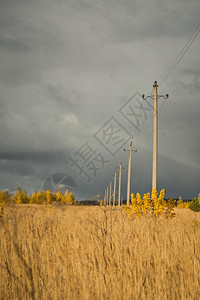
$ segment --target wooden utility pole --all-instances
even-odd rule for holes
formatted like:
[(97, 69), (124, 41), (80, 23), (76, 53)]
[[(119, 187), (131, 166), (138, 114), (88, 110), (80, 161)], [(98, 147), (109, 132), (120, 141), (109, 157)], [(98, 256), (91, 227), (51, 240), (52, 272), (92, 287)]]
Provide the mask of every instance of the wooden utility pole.
[(112, 181), (110, 181), (110, 187), (109, 200), (109, 205), (111, 205), (112, 197)]
[(157, 179), (158, 161), (158, 102), (157, 104), (158, 99), (162, 97), (162, 98), (166, 99), (170, 96), (167, 94), (164, 96), (165, 95), (160, 95), (158, 96), (157, 92), (158, 84), (157, 86), (157, 81), (155, 81), (153, 87), (154, 93), (153, 97), (151, 96), (144, 97), (146, 96), (144, 95), (142, 95), (142, 97), (145, 101), (148, 97), (149, 98), (153, 99), (154, 103), (153, 124), (153, 152), (152, 171), (152, 189), (156, 189), (157, 191)]
[(131, 141), (129, 148), (129, 156), (128, 165), (128, 169), (127, 184), (127, 206), (131, 205), (130, 204), (130, 186), (131, 170), (131, 163), (132, 147), (132, 143)]
[(104, 197), (104, 207), (106, 205), (106, 201), (107, 193), (105, 192), (107, 192), (105, 188)]
[[(131, 159), (132, 153), (133, 151), (136, 152), (138, 151), (136, 150), (132, 150), (132, 143), (131, 141), (129, 148), (129, 153), (128, 168), (127, 183), (127, 206), (131, 205), (130, 204), (130, 190), (131, 174)], [(125, 148), (124, 151), (126, 151)]]
[(107, 202), (106, 205), (108, 205), (109, 201), (109, 187), (107, 185), (107, 199), (106, 197)]
[(116, 180), (117, 174), (115, 171), (114, 177), (114, 181), (113, 194), (113, 206), (115, 206), (115, 202), (116, 192)]
[(152, 175), (152, 189), (156, 189), (157, 191), (157, 169), (158, 151), (158, 112), (157, 95), (157, 88), (158, 86), (156, 81), (155, 81), (153, 86), (154, 92), (154, 105), (153, 122), (153, 158)]
[(121, 202), (121, 179), (122, 167), (122, 163), (120, 163), (119, 172), (119, 185), (118, 190), (119, 188), (118, 193), (118, 206), (120, 206)]

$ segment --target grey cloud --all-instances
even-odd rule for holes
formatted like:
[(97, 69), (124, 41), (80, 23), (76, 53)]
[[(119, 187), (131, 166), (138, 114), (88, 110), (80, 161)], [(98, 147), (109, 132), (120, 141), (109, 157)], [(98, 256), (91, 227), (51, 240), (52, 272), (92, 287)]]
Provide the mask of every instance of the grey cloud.
[[(195, 0), (189, 3), (180, 0), (175, 2), (173, 1), (136, 1), (138, 2), (126, 1), (121, 2), (115, 1), (102, 1), (100, 4), (99, 1), (74, 1), (73, 5), (78, 11), (79, 7), (82, 13), (83, 11), (86, 18), (87, 16), (90, 22), (98, 25), (98, 20), (104, 21), (104, 26), (106, 26), (107, 32), (110, 38), (110, 43), (129, 42), (136, 42), (137, 40), (157, 38), (162, 38), (163, 35), (168, 36), (180, 37), (185, 35), (185, 28), (187, 29), (187, 34), (190, 34), (190, 28), (193, 29), (191, 25), (191, 17), (193, 21), (193, 27), (199, 20), (198, 12), (199, 8), (199, 2)], [(179, 25), (185, 23), (185, 27)], [(91, 19), (91, 15), (96, 16)]]
[(199, 177), (199, 170), (195, 170), (195, 169), (187, 165), (187, 166), (173, 160), (171, 160), (163, 156), (161, 160), (160, 158), (160, 168), (159, 177), (160, 185), (159, 183), (160, 188), (165, 187), (167, 194), (168, 198), (172, 195), (173, 195), (178, 198), (180, 196), (181, 196), (186, 199), (190, 199), (195, 197), (198, 195), (199, 191), (199, 186), (200, 182)]
[(9, 176), (9, 174), (15, 175), (22, 176), (35, 173), (34, 166), (31, 165), (26, 162), (16, 161), (4, 160), (0, 160), (1, 166), (1, 172), (2, 176)]
[[(151, 93), (153, 81), (162, 74), (180, 51), (199, 22), (199, 1), (133, 1), (60, 1), (47, 0), (35, 1), (0, 1), (1, 12), (0, 17), (0, 55), (1, 61), (0, 88), (0, 123), (1, 133), (0, 137), (2, 160), (1, 185), (9, 185), (11, 181), (16, 183), (21, 176), (20, 184), (29, 189), (40, 187), (45, 177), (59, 171), (65, 172), (74, 178), (82, 195), (99, 193), (103, 191), (121, 157), (120, 153), (115, 159), (110, 159), (110, 163), (89, 186), (85, 184), (83, 177), (78, 175), (78, 171), (70, 166), (68, 156), (73, 155), (86, 140), (90, 140), (95, 132), (113, 115), (132, 132), (134, 131), (125, 119), (120, 119), (118, 110), (129, 97), (137, 91), (141, 93)], [(159, 119), (159, 151), (160, 159), (159, 168), (160, 176), (159, 183), (161, 187), (167, 186), (169, 195), (176, 195), (182, 192), (183, 196), (193, 195), (197, 190), (199, 174), (199, 97), (199, 68), (197, 64), (199, 57), (199, 36), (177, 67), (159, 88), (159, 93), (170, 93), (170, 98), (163, 106)], [(140, 151), (134, 161), (133, 191), (147, 192), (151, 187), (152, 116), (150, 112), (141, 133), (134, 137), (134, 142)], [(123, 189), (126, 190), (126, 173), (124, 173)], [(99, 145), (95, 145), (99, 150), (104, 151)], [(128, 161), (124, 157), (124, 165)], [(171, 173), (175, 174), (172, 181)], [(186, 174), (187, 168), (190, 175)]]
[(61, 108), (65, 108), (75, 111), (83, 109), (83, 104), (81, 103), (81, 99), (82, 95), (77, 91), (73, 90), (72, 91), (70, 87), (63, 88), (62, 86), (56, 86), (48, 83), (44, 85), (44, 91), (48, 94), (46, 95), (56, 101)]
[(31, 47), (30, 49), (29, 46), (24, 43), (20, 42), (17, 38), (5, 36), (0, 35), (0, 49), (3, 49), (5, 51), (11, 51), (15, 53), (16, 52), (25, 52), (30, 51)]
[(41, 163), (43, 164), (51, 162), (59, 162), (60, 160), (60, 164), (66, 157), (67, 153), (59, 151), (60, 152), (50, 151), (41, 152), (37, 151), (39, 152), (12, 152), (0, 153), (0, 159), (4, 162), (9, 162), (7, 161), (13, 162), (11, 161), (16, 161), (20, 163), (21, 161), (33, 163)]

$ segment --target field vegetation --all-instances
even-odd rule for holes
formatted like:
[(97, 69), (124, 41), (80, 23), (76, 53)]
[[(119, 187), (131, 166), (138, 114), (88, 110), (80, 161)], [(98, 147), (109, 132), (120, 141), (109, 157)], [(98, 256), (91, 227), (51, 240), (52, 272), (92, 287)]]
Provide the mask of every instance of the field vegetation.
[(18, 188), (16, 192), (12, 195), (7, 191), (2, 190), (1, 192), (0, 190), (0, 206), (3, 205), (11, 203), (20, 204), (43, 204), (50, 205), (54, 203), (61, 204), (75, 204), (76, 202), (73, 193), (68, 191), (67, 189), (64, 194), (64, 196), (59, 189), (56, 193), (49, 190), (43, 191), (41, 190), (33, 192), (31, 196), (27, 195), (26, 191), (19, 188)]
[(1, 299), (67, 299), (71, 300), (84, 299), (113, 299), (117, 300), (140, 299), (173, 299), (200, 299), (200, 231), (197, 225), (200, 220), (200, 215), (196, 213), (196, 219), (194, 224), (194, 212), (188, 209), (175, 209), (176, 216), (171, 219), (146, 215), (140, 218), (136, 216), (128, 215), (121, 208), (98, 206), (60, 206), (52, 207), (43, 205), (27, 204), (12, 204), (4, 207), (0, 220), (0, 291)]

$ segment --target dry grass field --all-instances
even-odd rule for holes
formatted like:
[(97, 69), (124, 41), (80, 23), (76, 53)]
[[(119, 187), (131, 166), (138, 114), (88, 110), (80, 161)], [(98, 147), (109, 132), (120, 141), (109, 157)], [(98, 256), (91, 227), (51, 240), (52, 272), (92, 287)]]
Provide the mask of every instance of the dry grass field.
[[(66, 299), (73, 300), (84, 299), (113, 299), (117, 300), (152, 299), (182, 299), (200, 299), (200, 231), (191, 224), (195, 214), (187, 209), (176, 209), (176, 217), (170, 221), (161, 217), (157, 219), (148, 217), (139, 219), (128, 218), (123, 211), (116, 208), (71, 206), (48, 208), (37, 205), (17, 205), (5, 209), (3, 217), (0, 222), (0, 296), (2, 300), (11, 299)], [(196, 217), (200, 221), (200, 214)]]

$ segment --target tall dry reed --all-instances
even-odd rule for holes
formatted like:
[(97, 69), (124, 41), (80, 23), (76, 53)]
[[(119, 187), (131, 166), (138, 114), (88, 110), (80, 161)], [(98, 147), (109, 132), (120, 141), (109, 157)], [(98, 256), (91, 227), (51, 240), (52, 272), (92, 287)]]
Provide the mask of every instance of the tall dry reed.
[(122, 300), (135, 299), (182, 299), (200, 299), (200, 232), (192, 227), (193, 214), (188, 210), (177, 210), (175, 219), (170, 220), (144, 217), (140, 219), (129, 218), (120, 210), (116, 208), (92, 207), (66, 207), (46, 208), (41, 206), (21, 205), (6, 208), (0, 224), (0, 291), (1, 299), (67, 299), (71, 300), (86, 299), (118, 299)]

